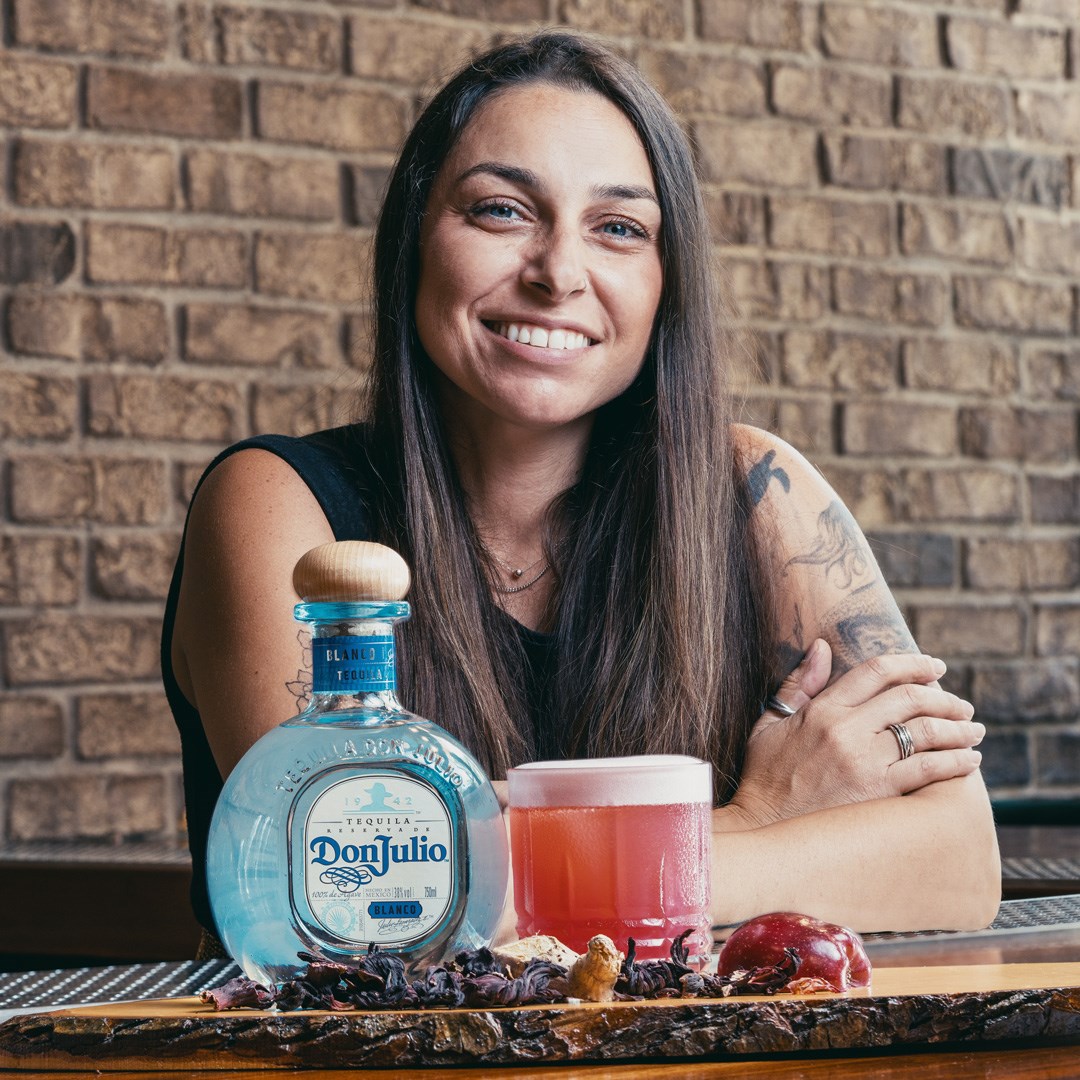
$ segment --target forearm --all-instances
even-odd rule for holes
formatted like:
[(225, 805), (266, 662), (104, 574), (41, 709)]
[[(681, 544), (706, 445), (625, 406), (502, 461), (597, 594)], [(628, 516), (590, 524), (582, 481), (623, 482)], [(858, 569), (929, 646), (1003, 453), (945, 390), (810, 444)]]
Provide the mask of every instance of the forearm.
[(1000, 895), (1000, 868), (991, 810), (980, 775), (976, 774), (927, 786), (907, 796), (839, 806), (749, 829), (736, 812), (724, 807), (714, 812), (713, 849), (713, 915), (718, 924), (733, 924), (769, 911), (790, 910), (823, 918), (860, 930), (969, 929), (986, 925), (993, 918)]

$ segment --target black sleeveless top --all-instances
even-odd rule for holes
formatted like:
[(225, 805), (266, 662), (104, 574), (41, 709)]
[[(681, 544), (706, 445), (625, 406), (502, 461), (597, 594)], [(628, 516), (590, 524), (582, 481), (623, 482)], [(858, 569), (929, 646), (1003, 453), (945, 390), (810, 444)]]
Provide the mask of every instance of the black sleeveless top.
[[(371, 538), (368, 511), (374, 479), (364, 443), (365, 428), (355, 424), (297, 438), (279, 435), (265, 435), (247, 439), (226, 449), (211, 462), (196, 487), (196, 493), (208, 474), (223, 460), (242, 449), (261, 449), (273, 453), (292, 467), (316, 497), (337, 540), (363, 540)], [(164, 689), (180, 734), (188, 837), (192, 860), (191, 902), (196, 919), (211, 933), (217, 934), (208, 899), (206, 876), (206, 846), (211, 819), (223, 782), (209, 745), (199, 713), (180, 691), (172, 666), (171, 647), (184, 559), (184, 545), (182, 541), (165, 608), (161, 648), (161, 664)], [(534, 756), (555, 757), (559, 754), (539, 716), (553, 656), (551, 636), (519, 627), (527, 664), (526, 694), (534, 715), (533, 730), (542, 733)]]

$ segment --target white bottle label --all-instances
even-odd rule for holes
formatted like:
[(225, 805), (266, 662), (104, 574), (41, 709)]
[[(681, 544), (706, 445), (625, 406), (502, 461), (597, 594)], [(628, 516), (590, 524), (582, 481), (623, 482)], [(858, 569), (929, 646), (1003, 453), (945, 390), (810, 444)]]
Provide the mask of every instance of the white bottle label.
[(394, 771), (372, 771), (335, 782), (317, 797), (307, 814), (304, 831), (305, 891), (310, 908), (318, 923), (339, 939), (356, 944), (374, 942), (385, 947), (400, 947), (426, 936), (444, 918), (453, 901), (456, 868), (454, 826), (450, 810), (434, 788), (420, 779)]

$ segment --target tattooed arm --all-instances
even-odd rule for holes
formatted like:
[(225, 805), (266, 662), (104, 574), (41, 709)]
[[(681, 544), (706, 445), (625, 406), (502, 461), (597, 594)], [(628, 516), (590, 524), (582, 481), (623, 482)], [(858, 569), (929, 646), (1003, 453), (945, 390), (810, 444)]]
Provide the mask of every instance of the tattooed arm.
[[(816, 636), (823, 637), (832, 645), (834, 678), (870, 657), (899, 652), (917, 652), (917, 647), (881, 574), (864, 537), (849, 511), (838, 499), (833, 499), (817, 517), (817, 531), (808, 548), (787, 560), (781, 580), (815, 610)], [(792, 634), (805, 633), (800, 615), (796, 614)]]
[(747, 476), (778, 601), (777, 617), (785, 638), (782, 646), (792, 669), (815, 637), (824, 637), (833, 648), (833, 679), (871, 656), (902, 652), (918, 651), (856, 520), (824, 480), (797, 452), (763, 431), (741, 428), (742, 449), (748, 461)]
[[(772, 583), (775, 621), (785, 636), (786, 665), (795, 669), (779, 690), (780, 699), (799, 710), (790, 719), (768, 710), (751, 733), (739, 791), (714, 817), (715, 850), (721, 866), (739, 865), (738, 886), (733, 889), (731, 874), (716, 882), (720, 921), (734, 921), (763, 910), (788, 907), (867, 929), (981, 926), (991, 919), (1000, 895), (1000, 869), (988, 800), (977, 767), (981, 726), (972, 722), (970, 705), (936, 685), (945, 665), (919, 653), (858, 525), (823, 478), (794, 450), (766, 433), (744, 428), (739, 433), (755, 507), (755, 523)], [(903, 762), (889, 723), (903, 723), (915, 739), (917, 754)]]

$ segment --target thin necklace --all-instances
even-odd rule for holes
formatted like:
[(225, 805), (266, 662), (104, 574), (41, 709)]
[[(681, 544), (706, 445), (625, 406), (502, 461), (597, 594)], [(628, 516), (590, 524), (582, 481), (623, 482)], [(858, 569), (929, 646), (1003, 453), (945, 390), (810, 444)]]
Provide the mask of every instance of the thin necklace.
[(545, 562), (544, 566), (535, 576), (525, 583), (520, 585), (507, 587), (493, 581), (491, 583), (493, 588), (499, 593), (505, 595), (520, 593), (530, 588), (538, 582), (550, 569), (550, 564)]
[(485, 545), (485, 549), (492, 559), (512, 577), (515, 581), (519, 579), (539, 564), (545, 561), (545, 557), (543, 554), (532, 563), (525, 567), (521, 568), (515, 568), (505, 562), (492, 552)]
[(520, 568), (516, 568), (508, 564), (493, 553), (484, 541), (480, 539), (480, 544), (485, 553), (516, 582), (542, 562), (542, 567), (536, 575), (524, 583), (511, 586), (503, 586), (497, 581), (491, 581), (492, 588), (497, 592), (503, 595), (510, 595), (522, 592), (530, 588), (538, 582), (550, 570), (550, 564), (543, 555), (527, 566)]

